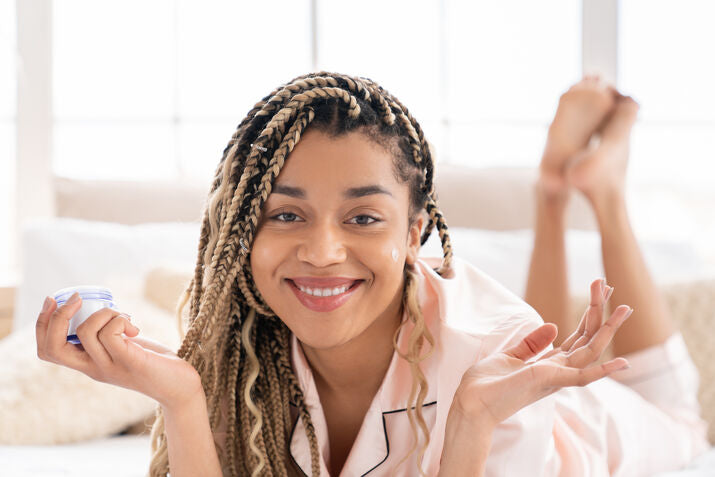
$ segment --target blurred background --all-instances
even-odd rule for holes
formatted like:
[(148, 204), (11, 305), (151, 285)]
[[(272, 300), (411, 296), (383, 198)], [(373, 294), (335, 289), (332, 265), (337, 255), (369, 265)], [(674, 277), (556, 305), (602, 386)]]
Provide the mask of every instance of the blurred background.
[[(438, 189), (457, 254), (480, 267), (516, 293), (523, 292), (531, 245), (532, 186), (547, 132), (561, 94), (585, 74), (598, 74), (641, 103), (640, 115), (632, 136), (627, 192), (631, 219), (654, 277), (675, 313), (704, 380), (700, 398), (715, 443), (715, 346), (709, 332), (715, 322), (715, 6), (712, 0), (261, 0), (0, 0), (0, 392), (0, 445), (0, 460), (9, 475), (97, 475), (98, 466), (113, 463), (101, 475), (142, 475), (148, 461), (148, 438), (103, 441), (54, 454), (43, 448), (14, 446), (71, 443), (124, 434), (134, 425), (140, 434), (157, 403), (136, 393), (93, 381), (79, 372), (36, 359), (34, 325), (43, 297), (61, 288), (82, 284), (104, 285), (112, 289), (120, 310), (130, 311), (145, 335), (177, 348), (175, 304), (190, 278), (195, 262), (202, 205), (221, 154), (237, 126), (254, 104), (281, 84), (307, 72), (325, 70), (372, 78), (399, 98), (421, 124), (436, 153)], [(585, 203), (576, 201), (570, 212), (568, 241), (570, 282), (579, 316), (589, 281), (601, 273), (599, 237)], [(428, 253), (441, 253), (432, 238), (424, 247)]]
[(405, 1), (364, 0), (359, 3), (322, 0), (207, 1), (137, 0), (109, 1), (77, 0), (0, 0), (0, 283), (9, 287), (20, 280), (18, 246), (22, 222), (35, 216), (54, 216), (53, 178), (138, 181), (171, 180), (208, 184), (222, 151), (236, 127), (252, 105), (278, 85), (302, 73), (321, 69), (371, 77), (406, 103), (436, 148), (438, 162), (474, 167), (534, 167), (538, 163), (547, 128), (560, 94), (585, 73), (599, 73), (641, 103), (640, 120), (634, 132), (630, 170), (633, 219), (639, 235), (691, 238), (714, 230), (702, 218), (713, 217), (715, 174), (715, 28), (715, 3), (707, 0), (516, 0), (482, 1), (437, 0)]

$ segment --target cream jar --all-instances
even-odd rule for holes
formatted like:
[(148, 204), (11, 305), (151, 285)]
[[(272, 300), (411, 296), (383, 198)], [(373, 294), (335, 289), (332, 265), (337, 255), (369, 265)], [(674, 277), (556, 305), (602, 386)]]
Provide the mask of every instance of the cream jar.
[(67, 341), (74, 344), (81, 344), (76, 334), (77, 327), (87, 319), (92, 314), (104, 308), (109, 308), (116, 309), (112, 293), (109, 289), (101, 286), (83, 285), (78, 286), (69, 287), (56, 291), (53, 295), (58, 307), (63, 305), (76, 291), (82, 300), (79, 310), (71, 317), (68, 330)]

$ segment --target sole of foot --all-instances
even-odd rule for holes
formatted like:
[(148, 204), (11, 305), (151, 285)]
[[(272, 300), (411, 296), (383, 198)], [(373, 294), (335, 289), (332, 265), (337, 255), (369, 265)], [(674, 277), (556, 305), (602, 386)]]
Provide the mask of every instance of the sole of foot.
[(544, 154), (540, 166), (540, 173), (542, 185), (549, 191), (555, 193), (563, 193), (567, 186), (565, 175), (567, 164), (574, 155), (588, 145), (591, 138), (611, 112), (616, 102), (617, 92), (613, 87), (596, 76), (587, 76), (572, 86), (560, 98), (555, 117), (549, 128)]
[(636, 120), (639, 109), (638, 103), (629, 96), (619, 96), (613, 109), (600, 131), (600, 142), (592, 148), (586, 147), (574, 156), (566, 171), (566, 177), (567, 183), (580, 191), (588, 198), (593, 201), (610, 194), (624, 192), (626, 172), (629, 154), (631, 130)]

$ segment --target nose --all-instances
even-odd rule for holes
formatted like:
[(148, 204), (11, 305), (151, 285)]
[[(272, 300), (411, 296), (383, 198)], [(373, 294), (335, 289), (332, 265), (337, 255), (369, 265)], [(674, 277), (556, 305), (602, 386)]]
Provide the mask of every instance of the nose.
[(309, 229), (306, 234), (302, 237), (297, 250), (297, 258), (301, 261), (309, 263), (316, 267), (324, 267), (335, 264), (344, 262), (346, 259), (346, 249), (342, 232), (337, 226), (330, 224), (316, 224)]

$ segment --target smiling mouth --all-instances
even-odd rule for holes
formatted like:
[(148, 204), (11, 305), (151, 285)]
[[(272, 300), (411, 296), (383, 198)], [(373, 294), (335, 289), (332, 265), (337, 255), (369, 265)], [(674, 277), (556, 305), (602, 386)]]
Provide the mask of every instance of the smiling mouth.
[[(331, 311), (340, 307), (359, 289), (364, 280), (355, 280), (350, 286), (336, 287), (329, 289), (312, 289), (305, 287), (298, 287), (294, 281), (290, 279), (286, 279), (286, 281), (298, 300), (306, 307), (314, 311), (323, 312)], [(327, 296), (321, 294), (326, 292)]]

